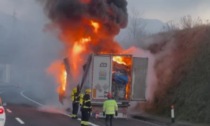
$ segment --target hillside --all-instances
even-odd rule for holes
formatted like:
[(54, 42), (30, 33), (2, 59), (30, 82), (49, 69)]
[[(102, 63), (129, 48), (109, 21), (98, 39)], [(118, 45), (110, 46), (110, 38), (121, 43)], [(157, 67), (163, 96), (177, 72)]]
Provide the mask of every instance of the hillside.
[(210, 85), (210, 35), (210, 26), (204, 25), (200, 26), (197, 26), (193, 28), (188, 28), (188, 29), (172, 31), (163, 33), (153, 36), (155, 39), (157, 41), (148, 48), (157, 58), (155, 66), (156, 73), (158, 80), (156, 88), (154, 95), (154, 101), (146, 103), (144, 107), (146, 111), (150, 113), (169, 117), (170, 113), (170, 107), (173, 103), (176, 108), (176, 115), (177, 119), (190, 121), (193, 122), (206, 123), (210, 123), (210, 91), (209, 93)]

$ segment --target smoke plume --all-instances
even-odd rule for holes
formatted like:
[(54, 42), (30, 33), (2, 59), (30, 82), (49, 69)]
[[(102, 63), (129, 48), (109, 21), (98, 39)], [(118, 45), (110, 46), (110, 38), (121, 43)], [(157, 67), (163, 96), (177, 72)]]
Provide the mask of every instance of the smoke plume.
[[(59, 27), (61, 31), (60, 38), (67, 43), (68, 47), (73, 45), (73, 41), (74, 42), (81, 38), (81, 36), (85, 37), (90, 36), (94, 36), (94, 41), (89, 47), (93, 52), (106, 51), (116, 52), (116, 48), (117, 50), (121, 47), (113, 40), (114, 36), (118, 34), (121, 28), (125, 28), (127, 24), (128, 19), (127, 8), (126, 9), (127, 4), (126, 0), (46, 0), (45, 5), (45, 10), (48, 16), (52, 21), (52, 23)], [(97, 36), (95, 34), (93, 28), (89, 26), (90, 20), (95, 21), (100, 23), (100, 27)], [(104, 49), (104, 46), (108, 45), (114, 45), (115, 49)], [(68, 36), (68, 40), (64, 39), (64, 36)], [(95, 46), (97, 43), (97, 49)]]
[[(80, 79), (82, 70), (82, 65), (84, 65), (87, 55), (93, 53), (119, 53), (123, 50), (121, 46), (113, 38), (121, 31), (119, 30), (127, 26), (128, 19), (127, 8), (127, 0), (45, 0), (44, 3), (45, 7), (45, 11), (47, 15), (51, 21), (49, 27), (57, 28), (58, 32), (59, 38), (63, 43), (65, 48), (63, 53), (63, 57), (67, 57), (69, 63), (70, 68), (69, 75), (71, 75), (70, 88), (72, 88), (72, 83), (73, 85), (77, 84)], [(55, 62), (48, 68), (53, 69)], [(62, 76), (54, 76), (59, 79), (64, 77)], [(68, 92), (65, 88), (63, 92)], [(53, 73), (57, 71), (50, 71)], [(62, 73), (66, 71), (61, 71)]]
[[(126, 8), (127, 4), (126, 0), (46, 0), (46, 11), (50, 19), (51, 19), (55, 22), (63, 24), (64, 23), (63, 21), (65, 20), (74, 24), (78, 23), (78, 22), (82, 21), (83, 18), (89, 18), (99, 20), (103, 22), (104, 26), (107, 26), (107, 30), (111, 30), (112, 27), (124, 28), (127, 24), (127, 17), (128, 17)], [(108, 26), (113, 26), (111, 27)]]

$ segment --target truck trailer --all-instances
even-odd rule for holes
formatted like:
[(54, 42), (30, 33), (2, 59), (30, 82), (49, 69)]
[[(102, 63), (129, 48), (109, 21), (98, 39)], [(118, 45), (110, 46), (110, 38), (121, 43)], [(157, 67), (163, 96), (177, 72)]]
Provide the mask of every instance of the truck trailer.
[(107, 95), (110, 91), (112, 93), (113, 97), (117, 102), (119, 108), (118, 113), (118, 117), (123, 117), (121, 118), (127, 117), (127, 111), (131, 101), (146, 101), (145, 92), (146, 94), (146, 80), (148, 64), (148, 58), (138, 57), (133, 57), (132, 55), (122, 54), (124, 55), (118, 54), (91, 54), (88, 58), (86, 62), (83, 67), (84, 72), (81, 81), (80, 86), (80, 90), (83, 94), (87, 88), (92, 89), (91, 95), (92, 109), (92, 113), (97, 117), (102, 117), (103, 102), (107, 99)]

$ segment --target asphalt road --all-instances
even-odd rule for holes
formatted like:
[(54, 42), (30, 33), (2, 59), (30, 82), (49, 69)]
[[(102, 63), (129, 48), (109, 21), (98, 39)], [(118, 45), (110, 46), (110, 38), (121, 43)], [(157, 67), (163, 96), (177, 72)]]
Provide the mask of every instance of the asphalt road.
[[(44, 112), (39, 110), (38, 107), (42, 106), (42, 104), (38, 102), (40, 101), (36, 101), (31, 97), (29, 98), (24, 92), (17, 88), (12, 87), (8, 88), (1, 88), (0, 86), (0, 97), (2, 97), (4, 103), (6, 103), (5, 109), (6, 111), (6, 122), (5, 126), (80, 126), (80, 121), (78, 120), (71, 119), (68, 115), (56, 113), (52, 113)], [(113, 126), (159, 126), (159, 125), (152, 123), (139, 120), (135, 119), (114, 119), (113, 124)], [(92, 126), (104, 126), (104, 119), (97, 119), (91, 118), (90, 121)]]

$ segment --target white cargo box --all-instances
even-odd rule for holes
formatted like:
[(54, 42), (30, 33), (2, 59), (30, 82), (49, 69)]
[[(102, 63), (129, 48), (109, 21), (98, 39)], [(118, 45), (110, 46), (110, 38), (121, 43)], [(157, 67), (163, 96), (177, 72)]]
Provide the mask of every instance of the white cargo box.
[(121, 101), (142, 100), (146, 100), (145, 96), (146, 86), (146, 79), (148, 63), (148, 58), (132, 57), (132, 55), (116, 55), (112, 54), (108, 55), (106, 54), (102, 54), (98, 55), (92, 54), (89, 58), (85, 66), (84, 67), (84, 73), (82, 78), (81, 85), (82, 93), (86, 88), (90, 88), (92, 89), (92, 93), (91, 95), (92, 101), (101, 102), (105, 100), (108, 92), (112, 92), (112, 93), (114, 97), (117, 101)]

